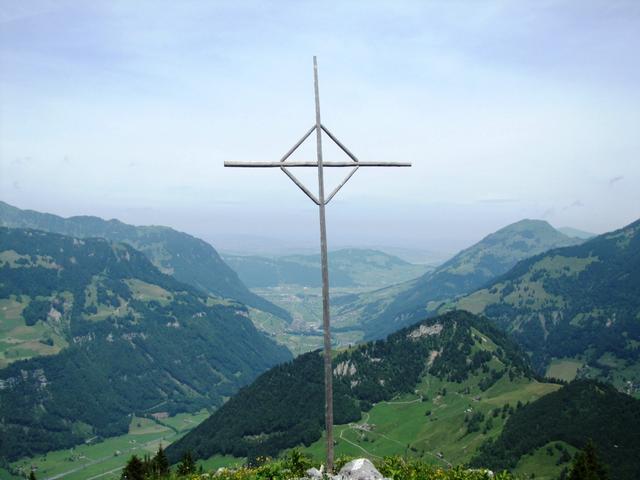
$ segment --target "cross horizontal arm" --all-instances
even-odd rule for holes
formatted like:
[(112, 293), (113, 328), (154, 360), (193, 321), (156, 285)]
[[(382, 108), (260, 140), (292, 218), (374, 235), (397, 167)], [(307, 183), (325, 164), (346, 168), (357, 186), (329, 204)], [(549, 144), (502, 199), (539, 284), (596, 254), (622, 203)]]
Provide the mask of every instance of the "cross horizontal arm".
[[(224, 167), (257, 168), (279, 168), (284, 166), (287, 167), (318, 167), (318, 163), (311, 161), (264, 162), (224, 161)], [(359, 161), (357, 164), (352, 161), (345, 161), (341, 162), (323, 162), (323, 167), (352, 167), (356, 166), (361, 167), (410, 167), (412, 162), (388, 162), (366, 161)]]

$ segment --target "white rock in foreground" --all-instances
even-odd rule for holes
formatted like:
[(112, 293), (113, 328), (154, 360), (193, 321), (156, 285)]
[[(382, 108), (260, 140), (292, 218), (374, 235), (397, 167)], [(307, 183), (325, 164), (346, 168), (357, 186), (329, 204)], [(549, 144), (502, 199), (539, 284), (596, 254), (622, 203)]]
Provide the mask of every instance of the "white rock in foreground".
[(336, 480), (382, 480), (383, 476), (367, 458), (359, 458), (347, 463), (333, 479)]
[(306, 478), (308, 478), (312, 480), (319, 479), (323, 479), (323, 472), (315, 468), (311, 468), (306, 471)]

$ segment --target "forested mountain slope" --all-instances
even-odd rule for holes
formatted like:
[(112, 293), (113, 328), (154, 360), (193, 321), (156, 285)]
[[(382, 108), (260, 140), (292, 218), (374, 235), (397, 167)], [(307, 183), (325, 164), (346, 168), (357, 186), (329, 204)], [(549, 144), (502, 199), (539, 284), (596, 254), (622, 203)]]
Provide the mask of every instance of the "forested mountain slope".
[[(100, 238), (81, 239), (36, 230), (0, 228), (0, 326), (3, 330), (0, 345), (6, 367), (0, 370), (0, 456), (9, 459), (73, 445), (95, 436), (108, 436), (127, 432), (130, 413), (191, 411), (222, 404), (225, 399), (269, 367), (291, 358), (289, 352), (258, 332), (248, 318), (244, 305), (209, 296), (160, 272), (144, 255), (127, 244), (110, 242)], [(40, 352), (38, 344), (50, 349)]]
[[(338, 354), (334, 361), (334, 411), (336, 424), (343, 424), (357, 420), (377, 402), (388, 400), (397, 395), (412, 393), (426, 374), (435, 380), (460, 384), (476, 373), (484, 372), (483, 389), (487, 389), (503, 378), (508, 380), (527, 379), (531, 374), (527, 357), (508, 339), (487, 321), (464, 312), (452, 312), (399, 331), (384, 340), (363, 344)], [(309, 445), (320, 438), (324, 422), (324, 389), (322, 357), (318, 351), (299, 356), (291, 362), (273, 368), (237, 394), (198, 427), (167, 449), (168, 454), (174, 461), (188, 449), (200, 459), (216, 454), (230, 454), (237, 456), (274, 455), (283, 449), (300, 444)], [(416, 439), (406, 439), (404, 445)]]
[(594, 442), (602, 460), (609, 466), (611, 478), (623, 480), (636, 479), (640, 468), (640, 401), (618, 391), (610, 385), (592, 381), (575, 381), (561, 389), (517, 410), (508, 420), (500, 436), (484, 445), (472, 464), (498, 470), (514, 468), (523, 457), (554, 442), (563, 442), (580, 449), (584, 448), (590, 439)]
[(492, 279), (506, 272), (519, 261), (555, 247), (578, 244), (581, 240), (569, 237), (559, 232), (546, 222), (539, 220), (523, 220), (501, 229), (489, 235), (474, 245), (464, 250), (434, 270), (412, 281), (375, 292), (334, 299), (334, 315), (338, 324), (364, 330), (366, 339), (382, 338), (390, 333), (415, 321), (416, 314), (407, 318), (407, 312), (418, 311), (418, 318), (425, 312), (430, 302), (439, 301), (472, 291), (482, 286)]
[(640, 220), (623, 228), (594, 238), (580, 245), (556, 249), (523, 261), (490, 285), (448, 306), (484, 314), (510, 333), (531, 354), (532, 362), (541, 372), (553, 358), (576, 357), (586, 364), (583, 374), (607, 379), (622, 388), (628, 383), (640, 385)]
[(80, 238), (93, 237), (105, 238), (111, 241), (128, 243), (146, 255), (157, 268), (181, 281), (213, 295), (234, 299), (246, 304), (273, 314), (290, 322), (291, 318), (288, 312), (253, 293), (241, 282), (237, 275), (221, 258), (215, 249), (208, 243), (185, 233), (161, 226), (132, 226), (116, 220), (106, 220), (90, 216), (79, 216), (67, 218), (29, 210), (22, 210), (0, 201), (0, 226), (19, 228), (32, 228)]

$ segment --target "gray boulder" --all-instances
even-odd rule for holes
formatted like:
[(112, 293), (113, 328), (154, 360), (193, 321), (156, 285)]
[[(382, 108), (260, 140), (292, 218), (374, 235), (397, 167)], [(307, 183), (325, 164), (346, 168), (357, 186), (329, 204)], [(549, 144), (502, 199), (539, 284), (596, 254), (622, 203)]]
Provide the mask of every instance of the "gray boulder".
[(315, 468), (310, 468), (304, 473), (306, 473), (306, 477), (305, 478), (312, 480), (322, 479), (323, 477), (323, 473), (319, 470)]
[(359, 458), (347, 463), (334, 478), (334, 480), (382, 480), (383, 476), (367, 458)]

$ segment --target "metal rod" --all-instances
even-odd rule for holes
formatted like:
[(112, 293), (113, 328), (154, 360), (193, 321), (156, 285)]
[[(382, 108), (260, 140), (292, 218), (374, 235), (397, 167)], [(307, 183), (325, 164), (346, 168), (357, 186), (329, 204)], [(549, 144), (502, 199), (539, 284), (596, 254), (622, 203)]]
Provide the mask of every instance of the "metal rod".
[(280, 162), (284, 162), (314, 131), (316, 127), (314, 126), (310, 128), (308, 132), (280, 159)]
[(330, 323), (329, 289), (328, 261), (326, 227), (322, 146), (322, 133), (321, 126), (317, 58), (313, 56), (316, 121), (317, 158), (319, 193), (319, 209), (322, 279), (323, 315), (324, 345), (325, 409), (326, 447), (326, 470), (329, 475), (333, 472), (334, 455), (333, 434), (333, 392)]
[[(411, 162), (361, 162), (332, 134), (321, 124), (317, 59), (313, 56), (314, 74), (315, 110), (316, 115), (315, 124), (278, 162), (257, 162), (227, 161), (223, 163), (225, 167), (271, 168), (278, 167), (315, 203), (319, 206), (321, 254), (324, 346), (325, 415), (326, 433), (326, 473), (331, 474), (334, 467), (333, 402), (333, 379), (331, 347), (328, 260), (325, 207), (353, 175), (359, 167), (411, 167)], [(323, 167), (349, 167), (354, 168), (336, 189), (325, 200)], [(289, 171), (287, 167), (318, 167), (318, 198), (308, 189)], [(303, 161), (286, 161), (290, 156), (315, 130), (316, 134), (317, 162)], [(322, 130), (350, 157), (351, 161), (345, 162), (324, 162), (322, 150)]]
[(333, 191), (325, 201), (325, 205), (327, 205), (338, 192), (347, 182), (359, 168), (360, 167), (356, 165), (353, 169), (347, 176)]
[(359, 161), (355, 155), (344, 145), (323, 125), (321, 127), (326, 134), (344, 151), (354, 162), (359, 162)]
[(281, 167), (281, 170), (300, 188), (312, 201), (318, 205), (320, 205), (320, 201), (313, 195), (313, 193), (308, 190), (295, 176), (284, 167)]
[[(318, 163), (311, 161), (267, 162), (224, 161), (224, 167), (257, 168), (279, 168), (283, 166), (288, 167), (318, 167)], [(396, 162), (374, 161), (359, 161), (357, 164), (351, 161), (339, 161), (333, 162), (323, 162), (323, 167), (352, 167), (356, 166), (363, 167), (410, 167), (412, 166), (411, 162)]]

